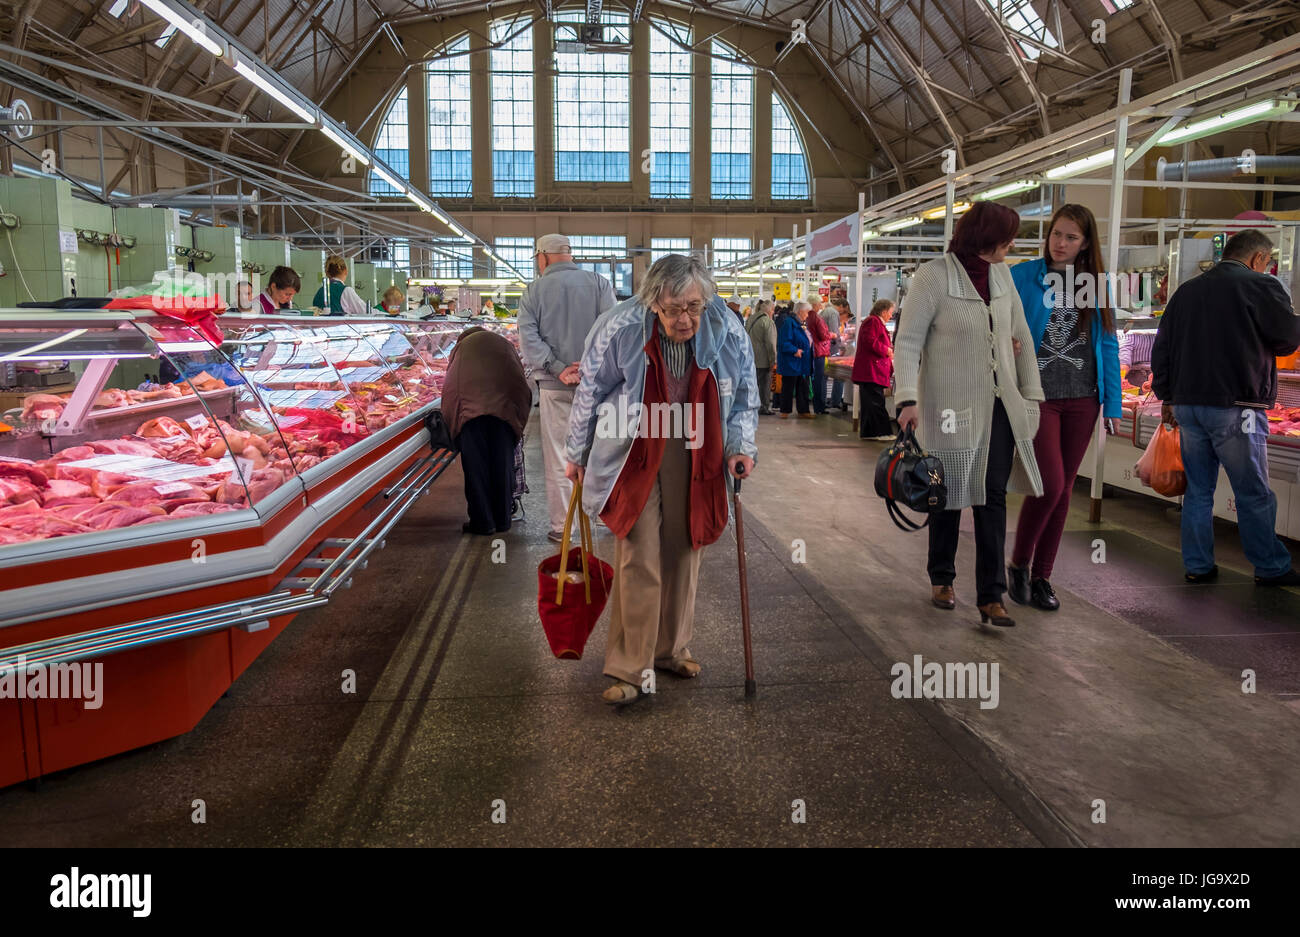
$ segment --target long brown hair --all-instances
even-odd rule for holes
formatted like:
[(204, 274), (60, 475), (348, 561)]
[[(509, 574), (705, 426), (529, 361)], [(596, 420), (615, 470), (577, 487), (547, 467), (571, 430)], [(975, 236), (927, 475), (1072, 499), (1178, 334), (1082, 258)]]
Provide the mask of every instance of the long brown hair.
[[(1104, 276), (1105, 272), (1098, 235), (1098, 227), (1093, 213), (1085, 206), (1074, 203), (1066, 203), (1056, 210), (1048, 226), (1043, 248), (1044, 257), (1050, 259), (1050, 243), (1051, 233), (1059, 219), (1064, 217), (1078, 226), (1087, 244), (1079, 253), (1073, 264), (1075, 271), (1089, 274), (1093, 277), (1103, 328), (1109, 332), (1114, 332), (1114, 317), (1112, 309), (1102, 301)], [(1086, 327), (1090, 325), (1092, 308), (1079, 309), (1081, 324)]]

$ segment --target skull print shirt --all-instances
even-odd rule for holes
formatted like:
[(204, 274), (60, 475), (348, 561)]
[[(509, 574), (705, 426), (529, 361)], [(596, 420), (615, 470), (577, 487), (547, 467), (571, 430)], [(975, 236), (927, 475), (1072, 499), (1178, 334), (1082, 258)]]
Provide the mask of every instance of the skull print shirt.
[(1097, 395), (1097, 375), (1093, 344), (1088, 329), (1082, 324), (1078, 309), (1058, 304), (1051, 312), (1037, 354), (1041, 382), (1045, 398), (1049, 400), (1079, 398)]

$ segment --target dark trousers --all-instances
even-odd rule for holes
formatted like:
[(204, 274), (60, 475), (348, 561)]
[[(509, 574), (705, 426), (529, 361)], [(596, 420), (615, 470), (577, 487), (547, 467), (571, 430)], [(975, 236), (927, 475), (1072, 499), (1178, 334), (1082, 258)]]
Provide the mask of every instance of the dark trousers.
[[(982, 605), (1001, 600), (1006, 588), (1004, 557), (1006, 530), (1006, 487), (1011, 470), (1014, 451), (1014, 439), (1002, 401), (997, 400), (994, 407), (985, 477), (985, 505), (973, 507), (976, 548), (976, 572), (977, 604)], [(959, 538), (960, 510), (948, 510), (931, 515), (929, 526), (929, 544), (928, 569), (931, 585), (952, 585), (956, 575), (955, 560)]]
[(465, 495), (468, 507), (470, 528), (477, 533), (503, 532), (511, 528), (511, 512), (514, 477), (514, 453), (518, 440), (510, 425), (495, 416), (480, 416), (466, 423), (457, 439), (465, 480)]
[(798, 412), (802, 414), (809, 412), (809, 379), (807, 375), (792, 376), (788, 375), (782, 375), (780, 398), (780, 412), (787, 414), (792, 413), (792, 403), (797, 404)]
[(770, 366), (765, 368), (756, 368), (756, 374), (760, 399), (760, 412), (769, 414), (772, 410), (771, 390), (772, 380), (772, 369)]
[(1031, 579), (1050, 579), (1069, 508), (1071, 492), (1081, 463), (1095, 429), (1100, 403), (1096, 396), (1050, 400), (1040, 403), (1040, 424), (1033, 444), (1044, 490), (1043, 497), (1028, 497), (1021, 507), (1011, 559), (1012, 564), (1018, 567), (1030, 566)]
[(814, 369), (812, 377), (813, 387), (813, 408), (815, 413), (822, 414), (826, 413), (826, 398), (827, 384), (825, 374), (825, 357), (814, 357)]
[(860, 439), (892, 434), (891, 420), (886, 408), (885, 397), (885, 386), (866, 382), (856, 382), (859, 392), (859, 419)]

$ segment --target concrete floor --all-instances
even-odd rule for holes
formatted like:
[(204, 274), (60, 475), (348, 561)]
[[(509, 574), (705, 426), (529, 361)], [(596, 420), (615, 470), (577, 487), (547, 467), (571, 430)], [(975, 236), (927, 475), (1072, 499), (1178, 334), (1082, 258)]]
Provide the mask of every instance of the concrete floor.
[[(460, 468), (449, 470), (334, 605), (299, 617), (191, 734), (50, 777), (37, 791), (20, 785), (0, 792), (0, 843), (23, 845), (1298, 845), (1300, 840), (1300, 744), (1295, 733), (1300, 687), (1300, 595), (1252, 587), (1230, 526), (1223, 529), (1219, 585), (1183, 586), (1175, 518), (1146, 498), (1108, 500), (1102, 526), (1074, 511), (1055, 580), (1064, 608), (1054, 616), (1015, 607), (1016, 629), (982, 629), (974, 612), (969, 533), (959, 554), (958, 609), (944, 613), (928, 605), (924, 534), (902, 534), (890, 524), (869, 482), (879, 444), (860, 443), (842, 417), (808, 421), (760, 420), (760, 466), (743, 491), (759, 697), (744, 700), (734, 538), (728, 533), (704, 555), (695, 651), (706, 670), (695, 682), (661, 675), (658, 694), (619, 712), (600, 703), (603, 622), (579, 663), (552, 658), (537, 620), (535, 566), (549, 553), (536, 426), (529, 447), (529, 519), (506, 536), (506, 562), (495, 563), (487, 539), (463, 537)], [(901, 700), (891, 694), (890, 666), (919, 654), (925, 661), (998, 663), (1001, 702)], [(1259, 693), (1241, 693), (1241, 669), (1257, 671)], [(344, 669), (357, 671), (358, 693), (339, 692)], [(195, 797), (207, 803), (206, 825), (189, 821)], [(1107, 544), (1107, 564), (1091, 564), (1092, 540)], [(1106, 823), (1093, 822), (1098, 800), (1105, 802)], [(607, 531), (597, 552), (613, 556)], [(800, 801), (807, 822), (791, 822)], [(502, 800), (506, 823), (492, 822)]]

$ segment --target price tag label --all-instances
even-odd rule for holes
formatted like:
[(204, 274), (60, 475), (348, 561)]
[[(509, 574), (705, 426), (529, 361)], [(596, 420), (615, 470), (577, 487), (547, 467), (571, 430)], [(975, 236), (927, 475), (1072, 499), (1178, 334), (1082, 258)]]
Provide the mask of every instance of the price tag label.
[(193, 429), (202, 429), (212, 425), (206, 415), (198, 414), (186, 418), (185, 422)]
[(240, 477), (245, 483), (249, 481), (255, 469), (254, 462), (250, 459), (239, 457), (235, 457), (236, 470)]
[(154, 490), (159, 494), (164, 496), (172, 493), (187, 492), (191, 490), (193, 486), (187, 483), (181, 482), (170, 483), (154, 486)]

